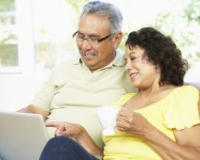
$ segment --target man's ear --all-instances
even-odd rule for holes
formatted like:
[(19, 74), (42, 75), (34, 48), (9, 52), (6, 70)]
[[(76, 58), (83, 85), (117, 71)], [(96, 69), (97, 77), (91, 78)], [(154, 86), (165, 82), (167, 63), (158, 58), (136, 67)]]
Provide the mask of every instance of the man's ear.
[(122, 32), (119, 32), (115, 33), (115, 34), (113, 38), (113, 46), (116, 50), (121, 42), (123, 35), (123, 33)]

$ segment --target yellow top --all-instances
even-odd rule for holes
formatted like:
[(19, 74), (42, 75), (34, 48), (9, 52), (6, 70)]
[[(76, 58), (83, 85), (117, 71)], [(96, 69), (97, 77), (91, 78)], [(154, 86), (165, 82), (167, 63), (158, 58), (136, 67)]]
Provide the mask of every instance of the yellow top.
[[(189, 128), (195, 125), (200, 123), (200, 119), (198, 110), (199, 90), (191, 86), (182, 86), (175, 89), (168, 95), (157, 102), (135, 111), (141, 114), (153, 125), (175, 142), (175, 137), (173, 133), (173, 128), (180, 130), (180, 129)], [(162, 158), (142, 139), (137, 137), (132, 134), (127, 134), (127, 133), (116, 130), (116, 134), (113, 136), (104, 136), (103, 138), (105, 146), (104, 151), (104, 160), (162, 160)], [(130, 93), (122, 97), (115, 105), (121, 105), (125, 103), (129, 99), (135, 95), (135, 93)]]

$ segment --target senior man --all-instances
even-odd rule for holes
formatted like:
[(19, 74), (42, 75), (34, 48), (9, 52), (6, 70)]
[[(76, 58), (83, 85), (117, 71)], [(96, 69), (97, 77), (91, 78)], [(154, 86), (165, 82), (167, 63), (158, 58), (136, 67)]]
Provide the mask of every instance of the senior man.
[[(124, 94), (128, 92), (133, 92), (134, 89), (131, 84), (128, 77), (124, 71), (124, 61), (123, 54), (116, 50), (121, 42), (122, 36), (121, 28), (122, 24), (122, 16), (118, 8), (111, 4), (99, 1), (92, 1), (85, 4), (79, 20), (78, 30), (72, 35), (76, 41), (78, 49), (80, 54), (75, 55), (74, 58), (67, 60), (67, 62), (55, 69), (50, 76), (49, 80), (44, 85), (39, 93), (35, 97), (31, 105), (30, 105), (20, 111), (40, 114), (48, 121), (63, 121), (81, 125), (86, 128), (90, 135), (99, 146), (101, 146), (101, 127), (98, 119), (96, 115), (96, 107), (106, 105), (111, 105)], [(55, 133), (55, 129), (49, 129), (49, 134), (54, 135)]]

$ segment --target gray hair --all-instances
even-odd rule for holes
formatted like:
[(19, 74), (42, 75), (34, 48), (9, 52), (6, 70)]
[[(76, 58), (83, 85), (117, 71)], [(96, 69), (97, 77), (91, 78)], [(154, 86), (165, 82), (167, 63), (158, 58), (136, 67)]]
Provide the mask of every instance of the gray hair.
[(99, 1), (91, 1), (87, 3), (86, 3), (83, 8), (81, 15), (80, 16), (80, 20), (84, 15), (89, 14), (95, 14), (100, 16), (104, 16), (109, 19), (108, 20), (110, 24), (110, 32), (112, 33), (116, 33), (117, 31), (121, 31), (122, 27), (122, 23), (123, 19), (122, 15), (119, 9), (115, 6), (113, 4)]

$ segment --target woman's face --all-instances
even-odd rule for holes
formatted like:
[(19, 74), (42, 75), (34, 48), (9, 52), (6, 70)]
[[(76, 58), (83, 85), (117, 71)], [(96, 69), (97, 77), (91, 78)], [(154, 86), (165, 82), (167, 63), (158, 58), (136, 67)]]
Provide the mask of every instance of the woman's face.
[(153, 63), (149, 61), (144, 49), (136, 45), (136, 46), (130, 48), (127, 46), (126, 45), (125, 54), (126, 65), (125, 68), (126, 72), (128, 73), (132, 81), (134, 87), (139, 88), (139, 89), (151, 87), (153, 84), (158, 83), (159, 85), (160, 75), (160, 70), (158, 69), (156, 69), (156, 67)]

